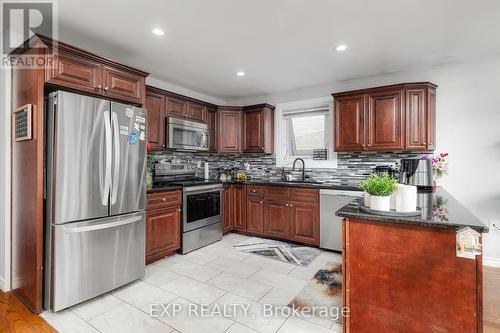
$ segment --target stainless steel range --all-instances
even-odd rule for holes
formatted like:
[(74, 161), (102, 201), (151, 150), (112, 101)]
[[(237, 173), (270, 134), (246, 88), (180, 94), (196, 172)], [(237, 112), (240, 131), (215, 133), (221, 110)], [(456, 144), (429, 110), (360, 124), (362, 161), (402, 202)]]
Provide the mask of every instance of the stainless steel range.
[(154, 172), (153, 187), (158, 188), (173, 185), (181, 185), (183, 190), (182, 221), (181, 254), (185, 254), (222, 239), (222, 219), (221, 215), (222, 209), (222, 183), (215, 181), (208, 181), (196, 178), (195, 171), (195, 167), (191, 165), (174, 161), (176, 162), (160, 163), (155, 164)]

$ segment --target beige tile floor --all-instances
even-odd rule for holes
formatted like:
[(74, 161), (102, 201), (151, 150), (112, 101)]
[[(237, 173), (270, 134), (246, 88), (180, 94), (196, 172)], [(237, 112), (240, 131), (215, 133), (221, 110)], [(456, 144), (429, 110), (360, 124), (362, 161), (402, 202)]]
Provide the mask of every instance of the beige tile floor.
[[(175, 255), (165, 258), (146, 267), (146, 275), (140, 280), (129, 284), (112, 292), (93, 299), (58, 313), (43, 312), (42, 316), (56, 329), (61, 333), (141, 333), (166, 333), (170, 332), (195, 333), (248, 333), (252, 332), (271, 333), (324, 333), (341, 332), (340, 327), (327, 320), (315, 318), (299, 318), (280, 314), (271, 318), (262, 316), (264, 303), (276, 306), (285, 306), (308, 282), (313, 275), (328, 261), (342, 262), (339, 254), (324, 251), (306, 268), (234, 250), (233, 245), (241, 242), (249, 237), (236, 234), (228, 234), (221, 241), (185, 255)], [(216, 313), (209, 317), (188, 317), (189, 309), (198, 309), (202, 303), (207, 310), (221, 309), (224, 304), (241, 304), (249, 308), (246, 317), (241, 309), (235, 311), (230, 306), (225, 314)], [(161, 304), (171, 312), (174, 305), (182, 309), (174, 316), (151, 316), (151, 304)]]

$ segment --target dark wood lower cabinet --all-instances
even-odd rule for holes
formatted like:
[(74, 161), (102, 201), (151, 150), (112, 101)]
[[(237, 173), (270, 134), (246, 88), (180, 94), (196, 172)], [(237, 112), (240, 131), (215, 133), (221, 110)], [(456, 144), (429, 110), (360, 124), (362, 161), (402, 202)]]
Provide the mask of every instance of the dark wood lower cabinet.
[(264, 206), (265, 217), (264, 221), (265, 235), (268, 236), (286, 239), (288, 239), (290, 235), (289, 214), (289, 204), (284, 200), (274, 199), (265, 200), (265, 208)]
[(271, 186), (243, 185), (225, 185), (223, 193), (223, 232), (236, 231), (251, 235), (281, 239), (315, 246), (319, 246), (319, 193), (317, 189)]
[(247, 201), (247, 232), (258, 235), (264, 235), (264, 202), (262, 198), (256, 197), (249, 197)]
[(311, 204), (305, 203), (293, 202), (290, 204), (291, 240), (302, 243), (304, 243), (319, 246), (319, 204)]
[(232, 193), (233, 199), (233, 230), (239, 231), (246, 232), (246, 208), (247, 204), (246, 195), (246, 189), (245, 185), (233, 185)]
[(173, 192), (157, 193), (148, 194), (148, 202), (146, 212), (146, 263), (148, 264), (160, 259), (176, 251), (180, 248), (181, 210), (180, 202), (181, 198), (180, 191), (171, 191)]
[(223, 206), (222, 216), (223, 224), (223, 232), (224, 234), (232, 230), (233, 228), (233, 205), (232, 200), (233, 202), (232, 193), (232, 186), (224, 186), (223, 189), (223, 198), (222, 196)]

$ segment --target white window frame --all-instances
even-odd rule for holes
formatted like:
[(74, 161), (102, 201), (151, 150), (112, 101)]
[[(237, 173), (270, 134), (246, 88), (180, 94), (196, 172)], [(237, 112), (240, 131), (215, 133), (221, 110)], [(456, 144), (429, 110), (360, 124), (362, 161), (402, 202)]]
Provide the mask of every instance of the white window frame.
[(326, 117), (326, 129), (327, 133), (325, 133), (327, 149), (327, 160), (314, 160), (311, 158), (304, 159), (306, 168), (338, 168), (337, 155), (333, 150), (333, 132), (334, 128), (333, 107), (333, 97), (326, 97), (324, 98), (320, 98), (298, 101), (282, 103), (277, 104), (275, 110), (275, 141), (276, 163), (276, 167), (291, 167), (293, 163), (294, 158), (286, 158), (285, 155), (286, 151), (285, 134), (285, 121), (283, 114), (290, 111), (324, 108), (328, 107), (328, 113)]

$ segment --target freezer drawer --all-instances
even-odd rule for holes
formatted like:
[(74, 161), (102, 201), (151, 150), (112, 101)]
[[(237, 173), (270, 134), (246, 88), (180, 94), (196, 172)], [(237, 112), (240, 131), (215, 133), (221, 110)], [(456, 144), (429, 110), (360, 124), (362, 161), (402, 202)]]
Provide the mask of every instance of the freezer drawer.
[(145, 272), (145, 212), (124, 215), (83, 222), (52, 226), (53, 242), (51, 269), (52, 274), (50, 284), (46, 291), (46, 302), (49, 301), (48, 307), (55, 312), (107, 292), (143, 276)]

